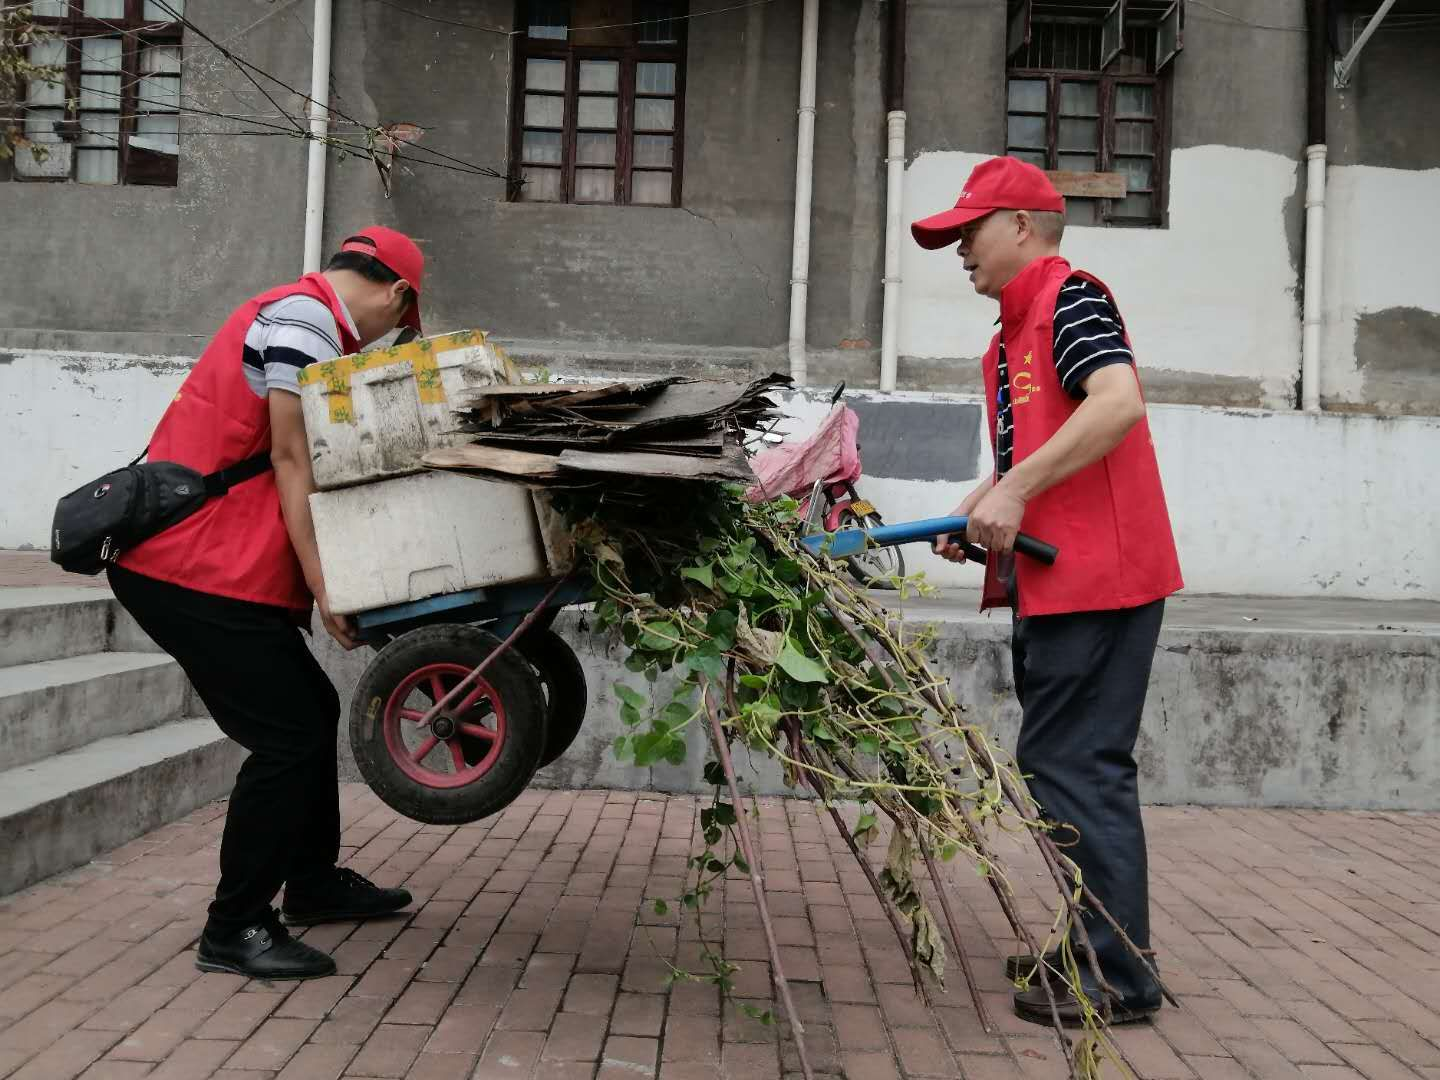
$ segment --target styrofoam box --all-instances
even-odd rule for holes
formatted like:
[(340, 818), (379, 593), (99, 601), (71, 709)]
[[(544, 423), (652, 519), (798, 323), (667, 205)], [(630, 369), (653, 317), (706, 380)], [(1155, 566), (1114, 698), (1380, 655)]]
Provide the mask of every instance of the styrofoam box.
[(463, 389), (515, 381), (516, 371), (503, 350), (480, 331), (469, 330), (373, 350), (310, 366), (299, 372), (300, 392), (316, 487), (323, 491), (422, 471), (421, 456), (430, 449), (464, 444), (470, 437), (455, 430), (458, 424), (451, 410)]
[(548, 497), (521, 486), (435, 471), (311, 494), (310, 503), (330, 607), (335, 613), (350, 614), (464, 590), (558, 576), (570, 570), (570, 547), (560, 519), (548, 506)]

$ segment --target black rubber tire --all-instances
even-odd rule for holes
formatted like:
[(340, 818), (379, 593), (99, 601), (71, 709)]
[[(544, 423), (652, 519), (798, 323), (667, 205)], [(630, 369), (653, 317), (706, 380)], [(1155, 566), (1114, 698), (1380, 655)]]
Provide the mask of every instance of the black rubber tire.
[(355, 689), (350, 712), (350, 742), (355, 761), (365, 781), (388, 806), (419, 822), (444, 825), (469, 823), (502, 811), (526, 788), (537, 767), (547, 742), (545, 697), (539, 678), (526, 659), (510, 650), (494, 659), (483, 675), (505, 707), (506, 733), (497, 758), (485, 774), (469, 784), (452, 788), (432, 788), (405, 774), (394, 760), (386, 743), (382, 724), (385, 705), (396, 688), (415, 671), (432, 664), (451, 663), (473, 669), (499, 645), (501, 640), (484, 630), (460, 623), (417, 628), (388, 643), (367, 666)]
[[(898, 588), (888, 576), (872, 574), (861, 558), (853, 557), (847, 560), (847, 568), (853, 578), (865, 588), (892, 590)], [(879, 514), (866, 515), (862, 518), (846, 510), (842, 515), (842, 527), (878, 528), (884, 524)], [(904, 558), (898, 546), (886, 549), (893, 556), (894, 574), (899, 577), (904, 577), (905, 571)]]
[(561, 757), (571, 745), (581, 729), (588, 705), (588, 689), (583, 666), (570, 646), (552, 630), (528, 631), (517, 643), (517, 648), (535, 670), (543, 686), (547, 709), (547, 742), (539, 764), (541, 769)]

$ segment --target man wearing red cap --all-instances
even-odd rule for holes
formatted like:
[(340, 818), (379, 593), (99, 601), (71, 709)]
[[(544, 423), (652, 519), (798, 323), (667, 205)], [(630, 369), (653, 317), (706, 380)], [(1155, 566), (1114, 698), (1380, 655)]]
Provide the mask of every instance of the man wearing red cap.
[(407, 890), (380, 888), (351, 870), (338, 868), (340, 821), (336, 753), (340, 699), (299, 633), (315, 605), (328, 632), (346, 649), (355, 648), (351, 623), (329, 609), (307, 497), (315, 490), (296, 377), (305, 365), (359, 351), (401, 325), (418, 331), (424, 258), (412, 240), (391, 229), (374, 226), (347, 239), (325, 270), (256, 296), (233, 312), (194, 366), (156, 428), (148, 450), (154, 459), (183, 463), (204, 475), (228, 469), (228, 489), (188, 518), (126, 552), (108, 574), (115, 596), (151, 638), (178, 662), (223, 732), (249, 750), (230, 797), (220, 852), (220, 880), (196, 954), (199, 968), (265, 979), (298, 979), (334, 974), (335, 963), (327, 954), (291, 938), (270, 904), (283, 884), (285, 922), (306, 924), (387, 914), (411, 903)]
[[(995, 473), (967, 495), (953, 513), (970, 517), (966, 537), (988, 548), (982, 607), (1013, 607), (1012, 662), (1023, 718), (1015, 757), (1033, 796), (1091, 890), (1141, 950), (1149, 948), (1148, 880), (1134, 750), (1165, 599), (1183, 584), (1130, 342), (1112, 294), (1096, 277), (1073, 269), (1059, 254), (1065, 203), (1041, 169), (1007, 156), (976, 166), (954, 208), (913, 224), (913, 236), (927, 250), (956, 244), (975, 291), (1000, 303), (999, 327), (982, 362)], [(1102, 917), (1088, 909), (1083, 922), (1102, 972), (1120, 999), (1109, 998), (1113, 1022), (1137, 1021), (1159, 1010), (1159, 985)], [(1037, 1023), (1052, 1023), (1045, 989), (1033, 980), (1013, 999), (1017, 1015)], [(1052, 568), (1011, 554), (1020, 528), (1060, 551)], [(1060, 1017), (1069, 1025), (1082, 1023), (1082, 1003), (1061, 994)], [(938, 540), (935, 551), (951, 561), (965, 561), (958, 536)], [(1035, 972), (1034, 957), (1011, 957), (1006, 969), (1013, 979)], [(1104, 997), (1081, 956), (1083, 988), (1098, 1007)]]

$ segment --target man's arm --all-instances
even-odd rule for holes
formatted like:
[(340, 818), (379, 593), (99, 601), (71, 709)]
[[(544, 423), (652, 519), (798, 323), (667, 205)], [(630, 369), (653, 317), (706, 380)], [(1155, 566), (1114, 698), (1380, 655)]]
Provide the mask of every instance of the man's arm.
[(1096, 369), (1083, 382), (1085, 397), (1070, 418), (1036, 451), (1014, 466), (971, 511), (967, 536), (991, 550), (1006, 553), (1012, 551), (1027, 501), (1107, 455), (1146, 414), (1135, 371), (1129, 364), (1113, 364)]
[(347, 650), (357, 647), (353, 626), (347, 617), (334, 615), (330, 612), (308, 499), (315, 489), (300, 397), (287, 390), (271, 389), (267, 396), (271, 424), (272, 460), (284, 518), (291, 543), (299, 559), (307, 585), (315, 598), (324, 625), (333, 638)]

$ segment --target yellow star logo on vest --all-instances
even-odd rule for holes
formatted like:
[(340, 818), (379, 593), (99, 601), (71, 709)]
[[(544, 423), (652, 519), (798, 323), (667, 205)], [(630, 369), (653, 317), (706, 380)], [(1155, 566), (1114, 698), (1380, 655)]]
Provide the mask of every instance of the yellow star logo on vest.
[(1031, 365), (1033, 357), (1033, 352), (1027, 351), (1023, 357), (1023, 363), (1026, 365)]

